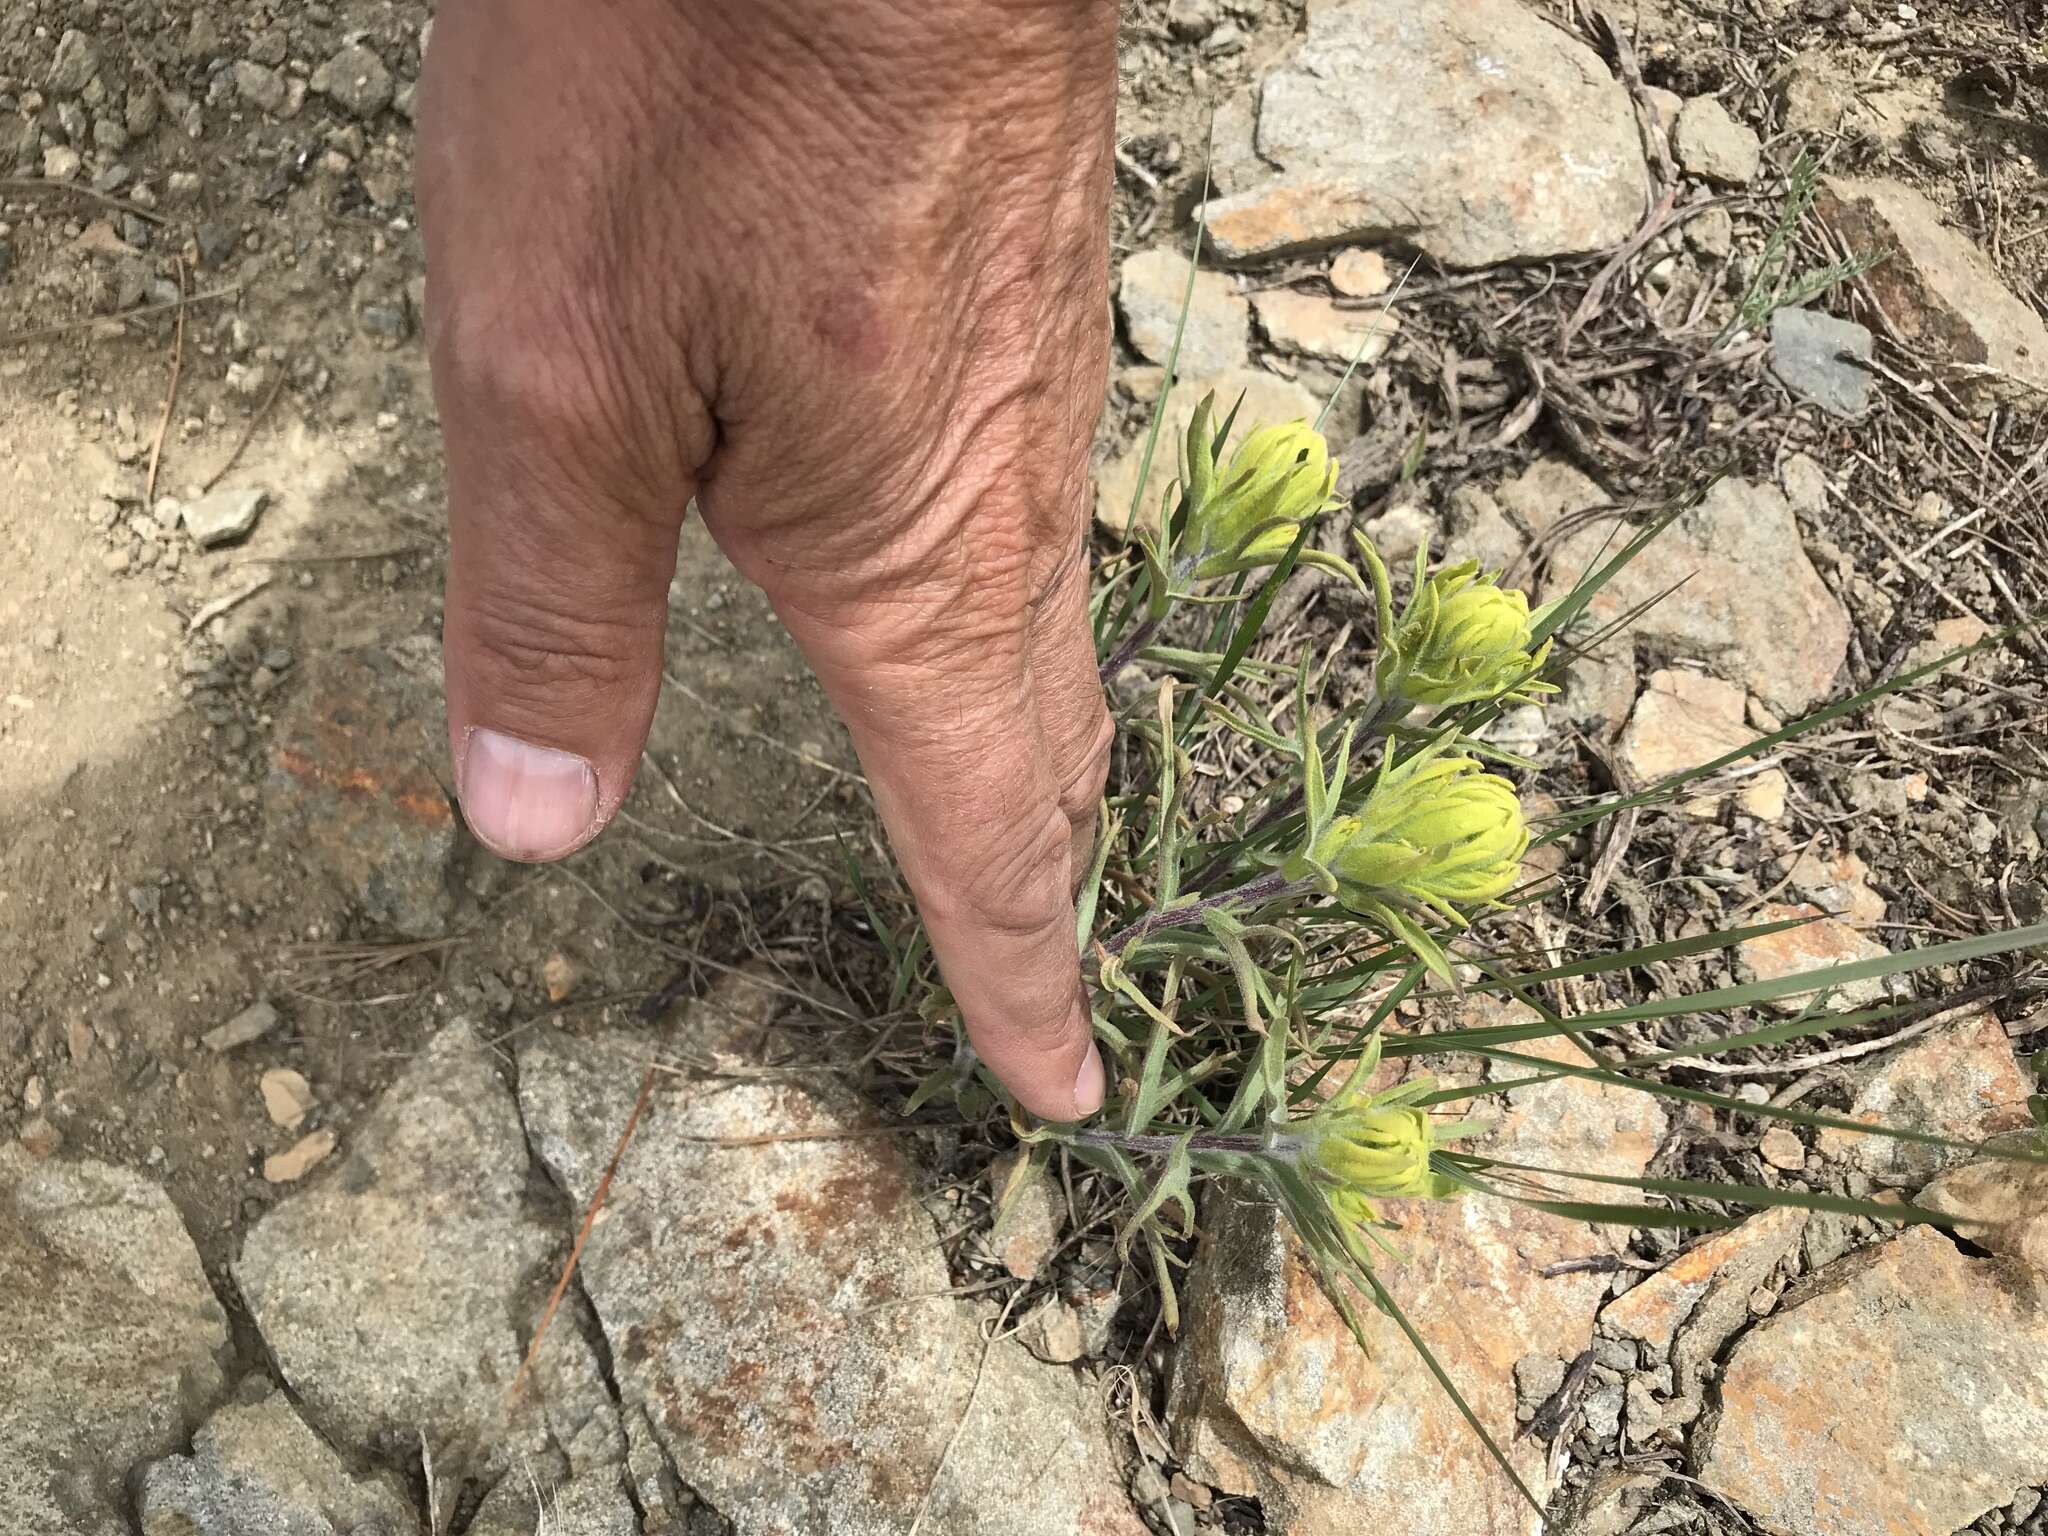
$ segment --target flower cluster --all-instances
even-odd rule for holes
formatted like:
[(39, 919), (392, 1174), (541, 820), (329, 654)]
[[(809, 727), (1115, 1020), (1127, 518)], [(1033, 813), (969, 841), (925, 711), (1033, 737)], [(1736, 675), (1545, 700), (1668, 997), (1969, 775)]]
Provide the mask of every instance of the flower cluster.
[(1524, 593), (1499, 586), (1499, 572), (1482, 573), (1477, 561), (1463, 561), (1427, 575), (1427, 541), (1417, 553), (1414, 592), (1398, 618), (1394, 615), (1387, 571), (1370, 542), (1359, 536), (1356, 541), (1372, 576), (1378, 610), (1380, 642), (1375, 681), (1381, 696), (1429, 706), (1452, 706), (1482, 700), (1523, 703), (1558, 690), (1538, 677), (1550, 651), (1549, 639), (1536, 643), (1533, 633), (1550, 609), (1531, 611)]
[(1445, 740), (1397, 764), (1390, 753), (1357, 813), (1336, 816), (1289, 868), (1296, 878), (1321, 869), (1331, 878), (1337, 899), (1353, 911), (1376, 915), (1390, 904), (1427, 907), (1461, 927), (1469, 920), (1463, 908), (1495, 902), (1518, 882), (1530, 838), (1513, 784), (1499, 775), (1483, 772), (1475, 758), (1447, 755)]
[(1431, 1157), (1454, 1139), (1477, 1128), (1469, 1122), (1437, 1122), (1415, 1102), (1433, 1092), (1434, 1084), (1426, 1074), (1375, 1094), (1364, 1089), (1380, 1061), (1380, 1040), (1373, 1036), (1344, 1086), (1313, 1114), (1289, 1127), (1299, 1147), (1296, 1166), (1321, 1188), (1328, 1205), (1344, 1221), (1367, 1227), (1379, 1221), (1373, 1202), (1382, 1199), (1441, 1199), (1458, 1192), (1459, 1185), (1436, 1169)]
[(1322, 435), (1304, 422), (1261, 427), (1249, 434), (1226, 463), (1219, 463), (1212, 395), (1195, 410), (1183, 446), (1183, 490), (1188, 508), (1182, 547), (1196, 579), (1206, 580), (1277, 564), (1294, 543), (1301, 526), (1338, 504), (1334, 494), (1338, 468)]

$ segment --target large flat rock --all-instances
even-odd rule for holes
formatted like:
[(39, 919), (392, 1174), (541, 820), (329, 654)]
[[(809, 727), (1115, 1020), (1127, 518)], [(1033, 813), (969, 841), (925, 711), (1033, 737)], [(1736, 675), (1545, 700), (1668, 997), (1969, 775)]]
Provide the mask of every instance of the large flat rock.
[[(933, 1222), (916, 1197), (916, 1170), (892, 1139), (832, 1137), (865, 1116), (829, 1086), (725, 1079), (677, 1086), (656, 1096), (625, 1155), (582, 1260), (581, 1277), (610, 1346), (619, 1398), (638, 1461), (657, 1457), (746, 1536), (903, 1536), (920, 1517), (923, 1536), (1142, 1535), (1110, 1454), (1097, 1395), (1070, 1371), (1038, 1364), (1012, 1339), (985, 1354), (979, 1312), (952, 1297)], [(651, 1039), (614, 1032), (583, 1039), (540, 1033), (521, 1044), (520, 1097), (536, 1150), (576, 1204), (590, 1199), (631, 1108)], [(711, 1146), (704, 1138), (784, 1134), (818, 1138), (745, 1146)]]
[(562, 1234), (530, 1206), (528, 1150), (514, 1097), (473, 1028), (461, 1020), (448, 1025), (406, 1068), (379, 1104), (308, 1184), (261, 1219), (248, 1235), (233, 1270), (264, 1341), (311, 1424), (345, 1453), (399, 1467), (417, 1466), (423, 1435), (446, 1484), (487, 1488), (509, 1473), (523, 1485), (529, 1472), (546, 1482), (623, 1459), (623, 1444), (600, 1366), (578, 1327), (575, 1296), (551, 1333), (535, 1374), (515, 1398), (508, 1393), (562, 1254)]
[[(1362, 1307), (1372, 1350), (1362, 1351), (1319, 1285), (1277, 1208), (1224, 1191), (1213, 1201), (1187, 1302), (1187, 1324), (1173, 1378), (1168, 1415), (1177, 1450), (1197, 1474), (1224, 1490), (1260, 1496), (1269, 1519), (1296, 1536), (1332, 1536), (1381, 1529), (1431, 1536), (1535, 1532), (1539, 1520), (1490, 1459), (1391, 1318)], [(1542, 1279), (1545, 1265), (1613, 1250), (1614, 1233), (1500, 1201), (1468, 1199), (1388, 1204), (1404, 1229), (1394, 1237), (1405, 1262), (1382, 1265), (1379, 1275), (1502, 1446), (1516, 1431), (1515, 1362), (1529, 1354), (1571, 1358), (1587, 1346), (1607, 1278), (1583, 1272)], [(1532, 1164), (1617, 1174), (1642, 1172), (1662, 1135), (1663, 1118), (1652, 1099), (1574, 1078), (1512, 1090), (1496, 1131), (1475, 1149)], [(1546, 1449), (1527, 1437), (1509, 1451), (1520, 1475), (1540, 1497), (1547, 1489)], [(1471, 1024), (1511, 1022), (1532, 1015), (1474, 1000)], [(1566, 1042), (1530, 1042), (1528, 1053), (1583, 1061)]]
[(1835, 1262), (1735, 1343), (1722, 1375), (1718, 1413), (1703, 1421), (1696, 1449), (1700, 1478), (1709, 1489), (1746, 1510), (1776, 1536), (1946, 1536), (2048, 1478), (2048, 1312), (2001, 1274), (2001, 1260), (1968, 1258), (1950, 1239), (1928, 1228), (1915, 1228)]
[(228, 1324), (176, 1209), (160, 1188), (133, 1173), (96, 1162), (39, 1162), (17, 1145), (0, 1145), (0, 1531), (75, 1536), (130, 1536), (124, 1481), (136, 1463), (174, 1451), (224, 1388), (223, 1368), (228, 1355)]
[(1647, 167), (1629, 95), (1589, 48), (1513, 0), (1417, 0), (1400, 6), (1361, 0), (1311, 8), (1307, 34), (1287, 64), (1266, 77), (1259, 96), (1255, 134), (1256, 155), (1278, 173), (1207, 204), (1208, 233), (1214, 249), (1226, 259), (1250, 259), (1364, 239), (1397, 238), (1454, 267), (1597, 251), (1627, 238), (1644, 214), (1648, 191)]

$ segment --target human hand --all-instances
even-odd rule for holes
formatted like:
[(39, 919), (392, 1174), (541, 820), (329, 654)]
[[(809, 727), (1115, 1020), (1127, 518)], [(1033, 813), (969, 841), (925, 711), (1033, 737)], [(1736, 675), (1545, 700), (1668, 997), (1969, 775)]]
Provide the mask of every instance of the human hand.
[(1087, 453), (1108, 363), (1107, 215), (1116, 84), (1114, 0), (621, 0), (595, 9), (540, 0), (442, 0), (422, 88), (419, 205), (429, 259), (427, 329), (448, 460), (451, 539), (444, 638), (455, 783), (472, 830), (498, 854), (532, 861), (562, 857), (601, 831), (630, 788), (657, 700), (677, 533), (692, 497), (725, 555), (764, 590), (845, 721), (945, 976), (982, 1058), (1028, 1110), (1070, 1120), (1100, 1106), (1104, 1077), (1079, 979), (1072, 890), (1087, 860), (1111, 736), (1087, 622)]

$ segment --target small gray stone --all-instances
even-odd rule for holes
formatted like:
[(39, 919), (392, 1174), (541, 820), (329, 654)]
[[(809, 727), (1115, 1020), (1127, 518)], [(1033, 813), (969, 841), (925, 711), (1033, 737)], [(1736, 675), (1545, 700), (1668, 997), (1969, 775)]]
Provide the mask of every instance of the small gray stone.
[(202, 1036), (202, 1043), (215, 1053), (224, 1053), (263, 1038), (276, 1028), (280, 1020), (277, 1010), (268, 1000), (260, 1000), (245, 1008), (231, 1019)]
[(1217, 26), (1222, 16), (1218, 0), (1169, 0), (1166, 19), (1169, 30), (1177, 37), (1187, 40), (1198, 41), (1208, 36)]
[(1778, 378), (1798, 396), (1841, 418), (1860, 416), (1869, 404), (1874, 374), (1869, 369), (1845, 358), (1868, 360), (1875, 354), (1872, 333), (1861, 325), (1807, 309), (1788, 307), (1776, 310), (1771, 317), (1771, 367)]
[(368, 47), (359, 43), (345, 46), (330, 57), (315, 70), (308, 83), (312, 91), (327, 96), (355, 116), (367, 120), (383, 110), (392, 101), (393, 85), (390, 73), (379, 56)]
[(1686, 172), (1721, 184), (1746, 185), (1756, 177), (1761, 164), (1761, 146), (1756, 132), (1735, 120), (1716, 98), (1699, 97), (1688, 101), (1680, 111), (1673, 132), (1673, 149)]
[(142, 85), (130, 88), (124, 105), (124, 125), (132, 138), (148, 134), (157, 126), (161, 111), (161, 99), (153, 87)]
[(129, 141), (127, 131), (120, 122), (110, 117), (101, 116), (94, 119), (91, 128), (91, 137), (95, 148), (115, 155), (125, 149)]
[(242, 100), (274, 115), (283, 107), (286, 97), (286, 85), (283, 77), (276, 69), (249, 59), (235, 61), (232, 70), (235, 89)]
[(47, 87), (53, 95), (69, 95), (82, 92), (97, 74), (100, 66), (99, 45), (93, 37), (76, 29), (67, 29), (60, 38), (46, 80)]
[(1581, 1401), (1585, 1436), (1593, 1442), (1606, 1442), (1618, 1436), (1625, 1402), (1625, 1391), (1621, 1382), (1595, 1381)]
[(252, 531), (268, 496), (267, 491), (259, 487), (215, 491), (184, 506), (183, 521), (186, 530), (202, 548), (209, 548), (242, 538)]
[(233, 228), (217, 221), (204, 221), (196, 229), (196, 239), (202, 265), (211, 268), (219, 267), (235, 252), (239, 238)]
[(1527, 1355), (1516, 1361), (1513, 1370), (1519, 1404), (1531, 1414), (1562, 1387), (1568, 1369), (1566, 1361), (1551, 1355)]

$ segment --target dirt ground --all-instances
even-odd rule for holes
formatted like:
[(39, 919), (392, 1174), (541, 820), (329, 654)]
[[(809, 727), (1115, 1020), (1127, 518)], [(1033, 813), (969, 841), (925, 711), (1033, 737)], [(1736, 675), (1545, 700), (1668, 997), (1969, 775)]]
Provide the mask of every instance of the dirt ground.
[[(432, 747), (443, 543), (440, 453), (418, 321), (424, 270), (412, 214), (410, 97), (430, 8), (416, 3), (146, 5), (136, 0), (14, 0), (0, 19), (0, 174), (15, 139), (59, 113), (40, 87), (67, 28), (96, 38), (105, 97), (63, 130), (88, 146), (75, 181), (0, 180), (0, 1133), (147, 1169), (171, 1191), (223, 1296), (239, 1233), (287, 1190), (263, 1166), (315, 1126), (346, 1130), (436, 1025), (466, 1013), (502, 1040), (525, 1030), (628, 1020), (667, 990), (698, 992), (721, 967), (764, 956), (798, 987), (861, 996), (862, 913), (844, 876), (844, 847), (876, 868), (880, 858), (845, 738), (761, 601), (693, 529), (672, 587), (668, 675), (645, 769), (615, 829), (561, 869), (520, 870), (468, 848), (441, 933), (405, 940), (338, 885), (279, 776), (277, 731), (323, 658), (371, 649), (394, 659), (419, 707), (419, 739), (397, 746), (448, 784)], [(1816, 832), (1863, 856), (1890, 902), (1888, 944), (2040, 915), (2047, 786), (2036, 649), (1925, 695), (1919, 736), (1865, 727), (1787, 763), (1805, 818), (1775, 847), (1720, 850), (1735, 834), (1666, 816), (1646, 823), (1609, 908), (1577, 920), (1580, 936), (1681, 932), (1704, 865), (1748, 882), (1724, 910), (1770, 883), (1769, 860)], [(1953, 610), (1894, 555), (1926, 538), (1919, 438), (1898, 426), (1872, 440), (1784, 413), (1743, 436), (1709, 430), (1750, 401), (1735, 380), (1722, 398), (1639, 413), (1656, 451), (1630, 466), (1551, 427), (1500, 451), (1462, 448), (1427, 349), (1355, 392), (1358, 461), (1396, 463), (1421, 424), (1439, 433), (1419, 479), (1435, 495), (1565, 449), (1619, 494), (1674, 490), (1726, 456), (1765, 475), (1792, 448), (1845, 464), (1852, 446), (1875, 451), (1859, 518), (1808, 531), (1841, 558), (1815, 561), (1851, 610), (1853, 684), (1880, 677)], [(1928, 189), (1995, 253), (2013, 289), (2041, 305), (2048, 211), (2041, 82), (1967, 73), (1954, 53), (2012, 46), (2027, 4), (1927, 2), (1881, 46), (1859, 88), (1883, 129), (1840, 153)], [(1127, 250), (1165, 235), (1195, 199), (1207, 106), (1259, 72), (1296, 32), (1298, 7), (1225, 6), (1228, 47), (1174, 31), (1162, 0), (1129, 10), (1118, 241)], [(1846, 5), (1809, 0), (1803, 6), (1649, 7), (1628, 19), (1652, 84), (1767, 103), (1769, 74), (1811, 40), (1855, 46)], [(2048, 533), (2038, 455), (1983, 564), (1949, 572), (1953, 596), (2000, 624), (2048, 600), (2038, 537)], [(212, 483), (269, 493), (253, 533), (210, 551), (154, 526), (147, 491), (187, 500)], [(359, 37), (393, 68), (394, 106), (366, 121), (303, 83), (323, 59)], [(1857, 786), (1936, 774), (1943, 816), (1904, 827), (1876, 814)], [(1982, 439), (1981, 483), (1997, 484), (2041, 439), (2011, 414), (1968, 427)], [(279, 1066), (304, 1074), (316, 1109), (289, 1132), (267, 1115), (258, 1079)], [(1605, 753), (1589, 747), (1554, 759), (1548, 786), (1564, 797), (1611, 786)], [(256, 1045), (221, 1053), (200, 1038), (264, 999), (282, 1023)], [(235, 61), (273, 70), (287, 108), (259, 108)], [(1393, 475), (1360, 483), (1361, 519), (1393, 504)], [(1125, 431), (1139, 404), (1120, 392), (1105, 411), (1106, 433)], [(1324, 634), (1357, 615), (1336, 606), (1295, 618)], [(1543, 277), (1521, 271), (1501, 276), (1502, 311)], [(1769, 209), (1743, 206), (1748, 236), (1768, 226)], [(1296, 274), (1281, 262), (1251, 279), (1270, 286)]]

